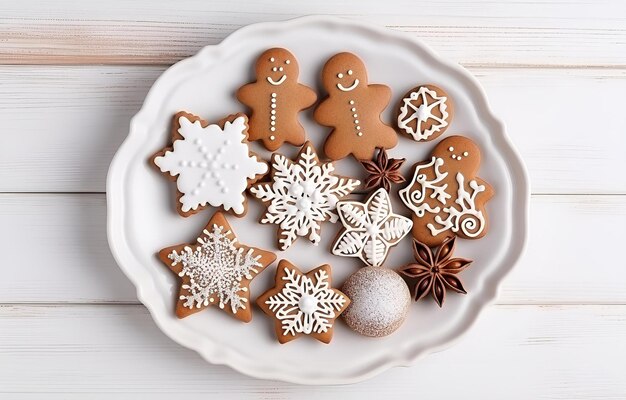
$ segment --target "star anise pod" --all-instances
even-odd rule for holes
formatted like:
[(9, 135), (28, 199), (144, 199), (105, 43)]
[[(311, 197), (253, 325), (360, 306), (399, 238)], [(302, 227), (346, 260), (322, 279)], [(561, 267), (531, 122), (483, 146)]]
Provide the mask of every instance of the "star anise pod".
[(460, 280), (456, 275), (468, 267), (473, 261), (460, 258), (451, 258), (455, 248), (455, 244), (456, 236), (447, 239), (440, 245), (435, 254), (429, 247), (415, 239), (413, 245), (415, 258), (417, 263), (408, 265), (402, 268), (399, 273), (415, 283), (412, 291), (416, 302), (430, 293), (441, 308), (445, 299), (446, 288), (452, 289), (454, 292), (467, 294)]
[(369, 174), (369, 175), (365, 183), (365, 188), (375, 190), (382, 187), (388, 192), (390, 191), (391, 182), (396, 184), (405, 182), (405, 178), (400, 173), (399, 169), (405, 161), (405, 158), (397, 159), (389, 158), (385, 150), (386, 149), (378, 148), (378, 153), (374, 161), (365, 160), (361, 160), (361, 163)]

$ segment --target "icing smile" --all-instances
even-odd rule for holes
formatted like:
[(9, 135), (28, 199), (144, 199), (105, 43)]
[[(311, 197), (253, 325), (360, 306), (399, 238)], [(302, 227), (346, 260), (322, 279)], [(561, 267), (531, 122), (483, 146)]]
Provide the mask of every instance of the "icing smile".
[(286, 75), (287, 74), (283, 75), (282, 76), (278, 81), (275, 81), (270, 77), (268, 75), (267, 80), (271, 85), (277, 86), (283, 83), (286, 79)]
[(359, 79), (355, 79), (352, 85), (348, 87), (345, 87), (340, 83), (337, 84), (337, 88), (342, 91), (346, 92), (351, 91), (357, 87), (359, 83)]

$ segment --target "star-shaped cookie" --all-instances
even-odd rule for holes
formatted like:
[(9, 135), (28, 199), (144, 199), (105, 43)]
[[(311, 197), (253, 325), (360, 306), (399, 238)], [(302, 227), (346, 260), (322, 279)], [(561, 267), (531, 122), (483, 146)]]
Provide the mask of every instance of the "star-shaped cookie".
[(186, 243), (166, 248), (160, 251), (158, 255), (161, 261), (182, 279), (176, 305), (176, 314), (180, 319), (214, 305), (244, 322), (249, 322), (252, 317), (251, 313), (249, 285), (253, 278), (277, 258), (274, 253), (240, 244), (223, 214), (217, 211), (210, 220), (195, 243)]
[(324, 343), (328, 343), (332, 340), (334, 320), (347, 308), (350, 302), (349, 298), (339, 290), (332, 288), (331, 275), (331, 266), (323, 265), (304, 274), (295, 266), (286, 260), (281, 260), (278, 265), (275, 280), (275, 287), (269, 290), (257, 299), (257, 304), (266, 314), (274, 319), (274, 327), (278, 341), (283, 344), (302, 336), (308, 335)]
[(356, 201), (340, 201), (337, 205), (337, 210), (341, 221), (344, 227), (333, 244), (332, 251), (334, 255), (360, 258), (365, 264), (373, 266), (380, 266), (384, 263), (390, 247), (394, 246), (411, 231), (412, 225), (411, 219), (393, 213), (389, 195), (383, 187), (376, 191), (363, 203)]

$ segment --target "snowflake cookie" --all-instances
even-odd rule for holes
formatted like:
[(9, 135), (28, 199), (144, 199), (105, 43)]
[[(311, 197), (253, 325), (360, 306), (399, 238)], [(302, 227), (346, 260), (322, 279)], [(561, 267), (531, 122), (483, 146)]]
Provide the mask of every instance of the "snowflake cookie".
[(310, 336), (324, 343), (328, 343), (332, 340), (334, 320), (346, 309), (350, 302), (349, 298), (339, 290), (332, 288), (331, 275), (331, 266), (323, 265), (305, 274), (292, 264), (285, 260), (281, 260), (278, 265), (275, 280), (275, 287), (266, 292), (257, 299), (257, 304), (264, 312), (275, 320), (274, 327), (278, 341), (283, 344), (304, 335)]
[(321, 223), (328, 220), (334, 223), (338, 218), (336, 212), (336, 205), (339, 200), (350, 193), (360, 184), (359, 180), (335, 175), (333, 163), (321, 163), (311, 143), (307, 141), (300, 151), (295, 161), (291, 161), (286, 157), (277, 153), (273, 154), (271, 162), (271, 182), (254, 184), (250, 189), (251, 193), (266, 204), (267, 210), (260, 222), (264, 224), (278, 224), (278, 245), (281, 250), (287, 250), (299, 236), (307, 236), (312, 243), (316, 245), (320, 242)]
[(397, 110), (397, 126), (401, 132), (416, 141), (428, 141), (433, 140), (443, 134), (450, 124), (453, 116), (453, 104), (446, 92), (434, 85), (418, 86), (408, 91), (402, 98)]
[(196, 213), (209, 206), (220, 207), (227, 211), (231, 211), (237, 216), (244, 216), (247, 207), (245, 190), (268, 171), (268, 165), (248, 149), (247, 137), (248, 121), (244, 114), (231, 115), (217, 124), (209, 124), (197, 116), (184, 112), (179, 112), (174, 116), (172, 130), (172, 146), (165, 148), (152, 157), (153, 162), (163, 174), (176, 181), (177, 189), (177, 209), (179, 214), (185, 217)]
[(487, 233), (488, 221), (485, 206), (495, 192), (490, 185), (477, 176), (481, 160), (480, 150), (474, 142), (464, 136), (451, 136), (441, 141), (434, 149), (429, 160), (415, 164), (413, 176), (408, 185), (399, 192), (401, 200), (414, 213), (412, 234), (415, 239), (429, 247), (439, 246), (448, 238), (456, 236), (466, 239), (479, 239)]
[(214, 305), (244, 322), (249, 322), (252, 317), (251, 313), (249, 285), (253, 278), (277, 258), (274, 253), (240, 244), (223, 214), (217, 211), (210, 220), (195, 243), (187, 243), (165, 248), (159, 252), (159, 259), (181, 278), (181, 282), (176, 307), (176, 316), (183, 318)]
[(412, 225), (411, 219), (393, 213), (389, 195), (383, 187), (376, 191), (363, 203), (356, 201), (340, 201), (337, 205), (337, 210), (344, 228), (339, 234), (332, 247), (332, 254), (339, 256), (352, 257), (358, 257), (366, 264), (372, 266), (381, 266), (387, 257), (390, 247), (394, 246), (411, 231)]

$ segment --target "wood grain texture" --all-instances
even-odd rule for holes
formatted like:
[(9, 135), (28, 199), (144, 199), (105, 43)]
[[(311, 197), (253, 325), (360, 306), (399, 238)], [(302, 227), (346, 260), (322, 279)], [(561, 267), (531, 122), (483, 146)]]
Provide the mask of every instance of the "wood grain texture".
[[(0, 303), (137, 303), (134, 288), (117, 266), (108, 249), (106, 235), (106, 202), (103, 194), (32, 194), (0, 194), (0, 237), (4, 238), (3, 246), (6, 250), (4, 263), (20, 273), (11, 273), (11, 279), (0, 279)], [(614, 304), (626, 304), (626, 270), (617, 267), (615, 258), (623, 240), (623, 228), (626, 224), (626, 196), (534, 196), (531, 203), (530, 238), (527, 251), (518, 265), (504, 283), (498, 300), (499, 304), (570, 304), (575, 303)], [(37, 249), (33, 252), (33, 243), (37, 243)]]
[(364, 383), (346, 386), (307, 387), (249, 378), (222, 366), (213, 366), (205, 362), (196, 354), (177, 345), (160, 332), (142, 306), (0, 306), (0, 365), (7, 366), (0, 375), (0, 395), (9, 398), (49, 398), (53, 395), (67, 399), (80, 399), (98, 397), (167, 399), (184, 397), (223, 398), (309, 399), (326, 397), (348, 399), (377, 398), (405, 398), (419, 394), (428, 398), (471, 399), (617, 399), (626, 397), (621, 365), (626, 355), (623, 339), (626, 335), (626, 305), (614, 306), (495, 306), (487, 309), (473, 328), (453, 348), (431, 355), (409, 368), (394, 368)]
[(238, 28), (256, 22), (282, 20), (308, 14), (327, 14), (355, 18), (406, 32), (425, 41), (443, 56), (467, 65), (597, 65), (626, 66), (626, 14), (622, 1), (608, 0), (589, 2), (565, 0), (555, 0), (538, 3), (533, 0), (479, 0), (463, 3), (453, 0), (416, 3), (410, 0), (388, 1), (382, 7), (378, 0), (365, 0), (357, 3), (322, 0), (313, 2), (239, 1), (223, 0), (211, 1), (187, 0), (167, 2), (113, 0), (105, 2), (25, 0), (18, 2), (1, 2), (0, 8), (0, 64), (89, 64), (93, 63), (138, 64), (169, 64), (193, 54), (205, 45), (217, 43)]
[[(0, 148), (0, 192), (104, 192), (106, 174), (111, 158), (127, 134), (130, 119), (139, 109), (146, 92), (165, 67), (94, 66), (90, 67), (0, 66), (0, 117), (2, 121), (3, 144)], [(530, 171), (533, 193), (555, 194), (626, 193), (626, 180), (622, 175), (626, 162), (623, 150), (626, 146), (626, 117), (620, 99), (626, 91), (626, 70), (588, 69), (566, 69), (470, 68), (483, 85), (496, 114), (506, 122), (508, 133), (520, 151)], [(590, 110), (590, 98), (594, 103)]]

